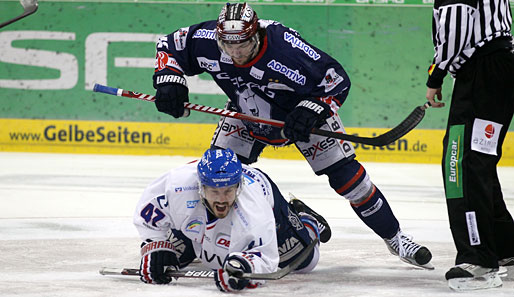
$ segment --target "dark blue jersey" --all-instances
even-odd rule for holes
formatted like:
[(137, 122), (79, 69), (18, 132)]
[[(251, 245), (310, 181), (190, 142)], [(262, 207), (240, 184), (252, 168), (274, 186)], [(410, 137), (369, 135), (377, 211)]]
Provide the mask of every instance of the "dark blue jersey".
[[(343, 102), (349, 90), (350, 80), (341, 65), (327, 54), (303, 40), (297, 32), (274, 21), (259, 20), (260, 27), (266, 32), (260, 50), (254, 59), (244, 65), (236, 65), (229, 56), (218, 49), (215, 30), (216, 21), (212, 20), (180, 29), (160, 39), (157, 45), (157, 54), (156, 71), (173, 71), (191, 76), (206, 72), (210, 74), (217, 84), (225, 93), (239, 112), (265, 118), (270, 118), (283, 121), (288, 113), (302, 100), (306, 98), (322, 100), (332, 106), (335, 112)], [(247, 127), (254, 137), (266, 143), (277, 145), (287, 142), (279, 134), (280, 129), (261, 124), (246, 122)]]

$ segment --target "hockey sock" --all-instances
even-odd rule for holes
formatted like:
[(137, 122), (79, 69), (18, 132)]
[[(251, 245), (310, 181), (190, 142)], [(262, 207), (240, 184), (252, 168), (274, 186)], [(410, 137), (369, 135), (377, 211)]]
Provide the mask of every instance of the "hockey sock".
[(395, 236), (399, 229), (399, 223), (382, 193), (374, 186), (371, 195), (359, 204), (351, 204), (353, 209), (362, 221), (378, 235), (382, 238), (386, 238), (389, 239)]

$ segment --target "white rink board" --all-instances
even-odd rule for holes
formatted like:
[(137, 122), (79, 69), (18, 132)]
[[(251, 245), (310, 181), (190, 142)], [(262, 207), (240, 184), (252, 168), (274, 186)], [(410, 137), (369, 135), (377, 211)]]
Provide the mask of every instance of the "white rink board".
[[(150, 181), (169, 169), (193, 160), (189, 157), (160, 157), (0, 153), (0, 296), (74, 296), (78, 297), (93, 296), (229, 296), (216, 290), (213, 282), (207, 280), (181, 279), (166, 286), (148, 285), (140, 282), (137, 277), (111, 277), (98, 275), (98, 270), (101, 266), (138, 268), (140, 240), (131, 222), (133, 210), (141, 192)], [(230, 296), (449, 296), (514, 296), (514, 269), (504, 281), (503, 288), (462, 294), (452, 292), (447, 287), (444, 274), (453, 264), (455, 253), (447, 221), (447, 215), (439, 165), (368, 163), (363, 164), (374, 182), (386, 196), (404, 231), (432, 250), (435, 270), (428, 271), (409, 266), (390, 254), (383, 242), (357, 218), (346, 201), (331, 190), (325, 177), (315, 177), (305, 161), (283, 161), (262, 159), (255, 165), (270, 175), (285, 195), (290, 191), (328, 219), (333, 231), (333, 238), (321, 247), (321, 260), (314, 272), (303, 275), (292, 274), (278, 281), (269, 281), (265, 287)], [(509, 210), (514, 214), (514, 167), (500, 167), (499, 172)]]

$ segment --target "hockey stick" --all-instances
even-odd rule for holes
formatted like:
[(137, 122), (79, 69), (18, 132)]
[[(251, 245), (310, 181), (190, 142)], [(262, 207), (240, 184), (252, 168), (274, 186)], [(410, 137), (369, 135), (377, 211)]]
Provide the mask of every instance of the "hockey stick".
[[(239, 278), (259, 280), (278, 280), (295, 270), (306, 260), (316, 245), (320, 241), (316, 238), (303, 250), (299, 257), (294, 260), (288, 265), (283, 268), (271, 273), (243, 273), (234, 275)], [(177, 271), (168, 269), (166, 272), (167, 275), (176, 278), (214, 278), (214, 270), (193, 270)], [(103, 267), (99, 271), (100, 274), (107, 275), (139, 276), (140, 269), (122, 268), (111, 268)]]
[(20, 2), (24, 9), (24, 12), (20, 15), (12, 19), (0, 24), (0, 28), (1, 28), (21, 19), (36, 12), (38, 8), (38, 4), (37, 0), (20, 0)]
[[(374, 146), (382, 146), (387, 145), (397, 140), (416, 127), (423, 118), (425, 114), (425, 110), (430, 106), (429, 101), (423, 105), (417, 107), (397, 126), (385, 133), (376, 137), (363, 137), (324, 130), (316, 128), (312, 129), (311, 133), (314, 134), (342, 140), (353, 141), (351, 142), (366, 144)], [(284, 122), (271, 119), (266, 119), (240, 113), (233, 111), (189, 103), (184, 103), (185, 108), (202, 112), (244, 120), (258, 123), (262, 123), (281, 128), (284, 126)], [(150, 95), (129, 91), (122, 89), (105, 86), (99, 84), (95, 84), (93, 91), (124, 97), (132, 98), (151, 102), (155, 101), (155, 97)]]
[[(214, 270), (189, 270), (181, 271), (167, 270), (166, 273), (169, 276), (176, 278), (214, 278)], [(105, 275), (112, 275), (133, 276), (139, 276), (140, 269), (124, 268), (112, 268), (102, 267), (99, 271), (100, 274)]]

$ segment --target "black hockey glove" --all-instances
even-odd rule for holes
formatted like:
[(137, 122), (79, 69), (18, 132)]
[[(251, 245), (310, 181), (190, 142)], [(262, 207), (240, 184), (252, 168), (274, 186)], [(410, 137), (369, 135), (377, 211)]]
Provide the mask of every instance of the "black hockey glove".
[(249, 273), (253, 272), (252, 267), (253, 266), (245, 257), (244, 253), (231, 253), (225, 260), (223, 265), (223, 269), (218, 269), (214, 277), (216, 285), (220, 291), (227, 292), (244, 290), (242, 289), (246, 288), (250, 284), (250, 280), (238, 278), (237, 276), (243, 273)]
[(299, 141), (304, 142), (308, 142), (310, 139), (310, 131), (330, 114), (330, 106), (322, 101), (305, 99), (300, 102), (286, 117), (283, 132), (284, 136), (293, 142)]
[(166, 269), (172, 268), (170, 269), (178, 270), (179, 264), (174, 246), (168, 241), (159, 241), (151, 242), (142, 242), (141, 253), (140, 278), (144, 283), (165, 284), (170, 283), (173, 277), (166, 275)]
[(165, 71), (160, 71), (153, 76), (153, 84), (156, 89), (156, 96), (155, 104), (158, 110), (159, 111), (170, 115), (176, 118), (189, 115), (189, 110), (186, 111), (183, 105), (185, 102), (189, 102), (187, 83), (185, 79), (182, 75), (177, 74), (164, 70)]

